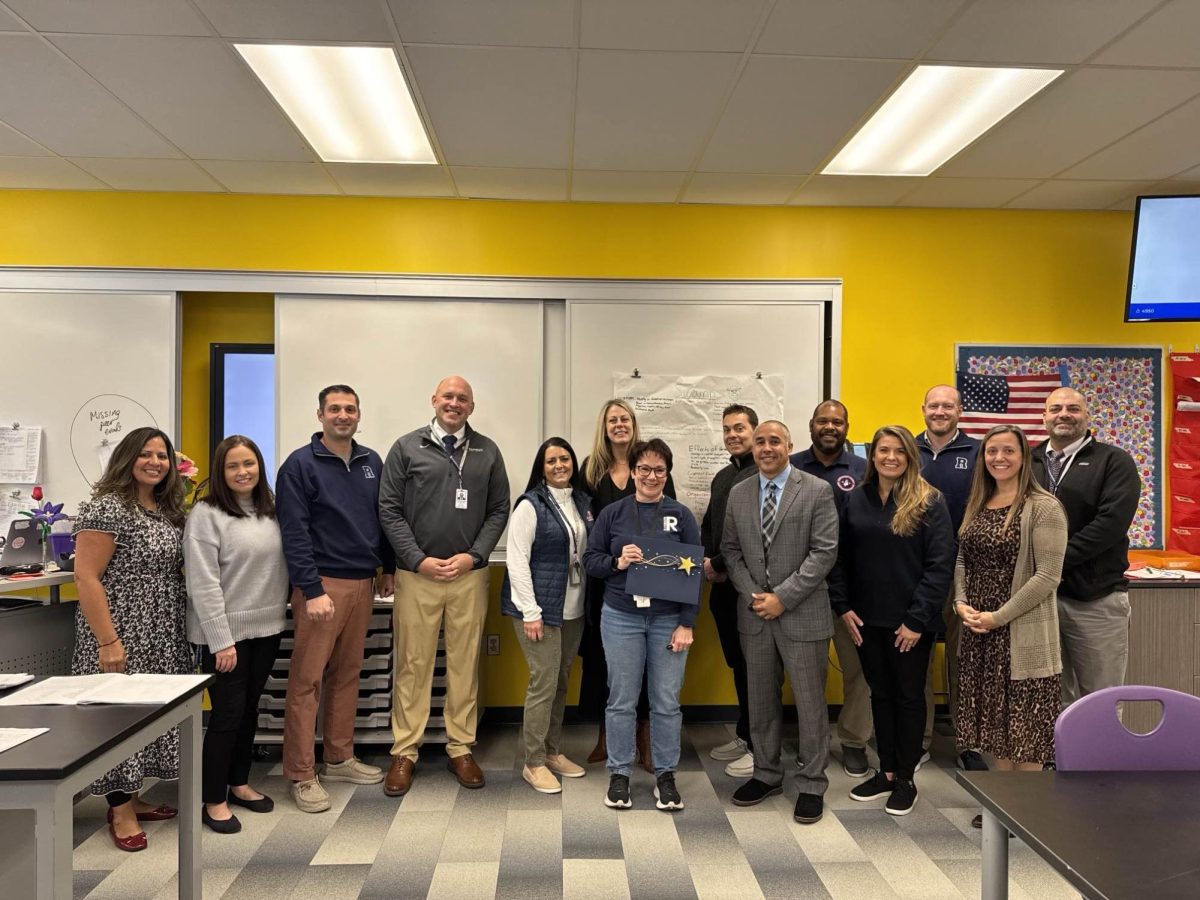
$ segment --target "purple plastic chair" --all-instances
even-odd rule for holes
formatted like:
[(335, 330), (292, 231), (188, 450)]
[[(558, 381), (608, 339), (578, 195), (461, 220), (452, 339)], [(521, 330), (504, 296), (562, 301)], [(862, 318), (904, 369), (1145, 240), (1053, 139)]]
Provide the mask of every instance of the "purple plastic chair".
[[(1055, 725), (1055, 752), (1058, 771), (1200, 771), (1200, 698), (1174, 690), (1150, 686), (1127, 685), (1103, 689), (1079, 699), (1060, 714)], [(1162, 716), (1157, 726), (1146, 735), (1134, 733), (1125, 728), (1117, 714), (1117, 702), (1155, 700), (1162, 704)]]

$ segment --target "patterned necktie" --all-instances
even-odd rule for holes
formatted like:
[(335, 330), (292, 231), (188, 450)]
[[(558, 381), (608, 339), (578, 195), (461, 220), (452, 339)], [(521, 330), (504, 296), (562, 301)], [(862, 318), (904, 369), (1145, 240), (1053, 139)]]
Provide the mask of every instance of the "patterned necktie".
[(1065, 452), (1048, 449), (1045, 460), (1047, 469), (1051, 479), (1052, 490), (1056, 488), (1062, 475), (1063, 463), (1065, 456)]
[(445, 451), (450, 458), (453, 458), (456, 442), (456, 438), (452, 435), (446, 435), (441, 439), (444, 446)]
[(775, 531), (775, 518), (777, 507), (777, 495), (778, 487), (775, 482), (769, 482), (768, 487), (768, 492), (763, 504), (761, 521), (762, 537), (764, 550), (769, 549)]

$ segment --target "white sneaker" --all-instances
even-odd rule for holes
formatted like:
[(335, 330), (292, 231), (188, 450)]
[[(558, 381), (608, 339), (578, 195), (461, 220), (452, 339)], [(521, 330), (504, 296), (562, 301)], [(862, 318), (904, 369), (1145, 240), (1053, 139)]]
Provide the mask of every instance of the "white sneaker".
[(725, 767), (724, 771), (727, 776), (738, 778), (748, 778), (754, 774), (754, 761), (753, 754), (749, 752), (745, 752), (742, 756), (728, 763)]
[(738, 760), (747, 753), (747, 743), (740, 738), (735, 737), (730, 741), (713, 748), (709, 754), (711, 759), (719, 761), (727, 761)]
[(929, 751), (925, 749), (914, 767), (914, 772), (921, 770), (922, 766), (930, 761), (931, 757)]
[(322, 776), (327, 782), (346, 782), (356, 784), (377, 784), (383, 780), (383, 771), (378, 767), (369, 765), (354, 757), (338, 763), (325, 763), (323, 767)]

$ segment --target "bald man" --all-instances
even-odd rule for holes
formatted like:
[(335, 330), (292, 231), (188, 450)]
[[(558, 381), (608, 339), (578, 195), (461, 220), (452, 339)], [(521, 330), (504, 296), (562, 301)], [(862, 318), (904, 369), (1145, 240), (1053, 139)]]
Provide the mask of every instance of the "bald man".
[(1063, 387), (1048, 396), (1043, 419), (1049, 438), (1031, 452), (1034, 477), (1060, 500), (1068, 517), (1068, 542), (1058, 594), (1058, 607), (1062, 654), (1062, 698), (1065, 705), (1086, 694), (1124, 683), (1127, 662), (1130, 608), (1124, 574), (1128, 567), (1129, 529), (1137, 508), (1142, 483), (1132, 457), (1120, 448), (1097, 441), (1089, 429), (1088, 400), (1075, 389)]
[(439, 632), (443, 627), (447, 670), (444, 710), (449, 768), (465, 788), (483, 788), (484, 774), (472, 756), (478, 719), (478, 667), (488, 595), (488, 559), (508, 521), (510, 489), (503, 458), (496, 444), (467, 424), (475, 407), (472, 386), (461, 376), (450, 376), (439, 382), (432, 397), (433, 422), (397, 439), (386, 458), (380, 488), (380, 522), (396, 554), (397, 570), (393, 624), (394, 636), (392, 722), (393, 737), (392, 762), (383, 787), (390, 797), (408, 793), (430, 713), (432, 681)]

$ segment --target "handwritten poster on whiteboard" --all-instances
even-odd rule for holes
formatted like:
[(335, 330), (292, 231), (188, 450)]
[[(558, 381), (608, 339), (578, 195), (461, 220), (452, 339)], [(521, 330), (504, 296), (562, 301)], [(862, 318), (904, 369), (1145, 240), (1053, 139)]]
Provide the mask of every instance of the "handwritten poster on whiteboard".
[(0, 427), (0, 484), (36, 484), (39, 480), (43, 428), (39, 426), (14, 426), (12, 427)]
[(127, 433), (137, 428), (147, 426), (159, 427), (155, 418), (145, 406), (129, 397), (116, 394), (103, 394), (89, 398), (77, 411), (72, 421), (70, 438), (72, 455), (80, 473), (89, 484), (98, 480), (114, 450)]
[(739, 403), (754, 408), (760, 420), (782, 419), (784, 408), (784, 379), (782, 375), (714, 376), (690, 376), (659, 374), (640, 374), (637, 378), (617, 372), (614, 376), (614, 396), (626, 400), (635, 409), (641, 438), (660, 437), (670, 446), (673, 457), (672, 474), (678, 499), (700, 519), (706, 511), (712, 477), (729, 462), (722, 438), (722, 410), (730, 404)]

